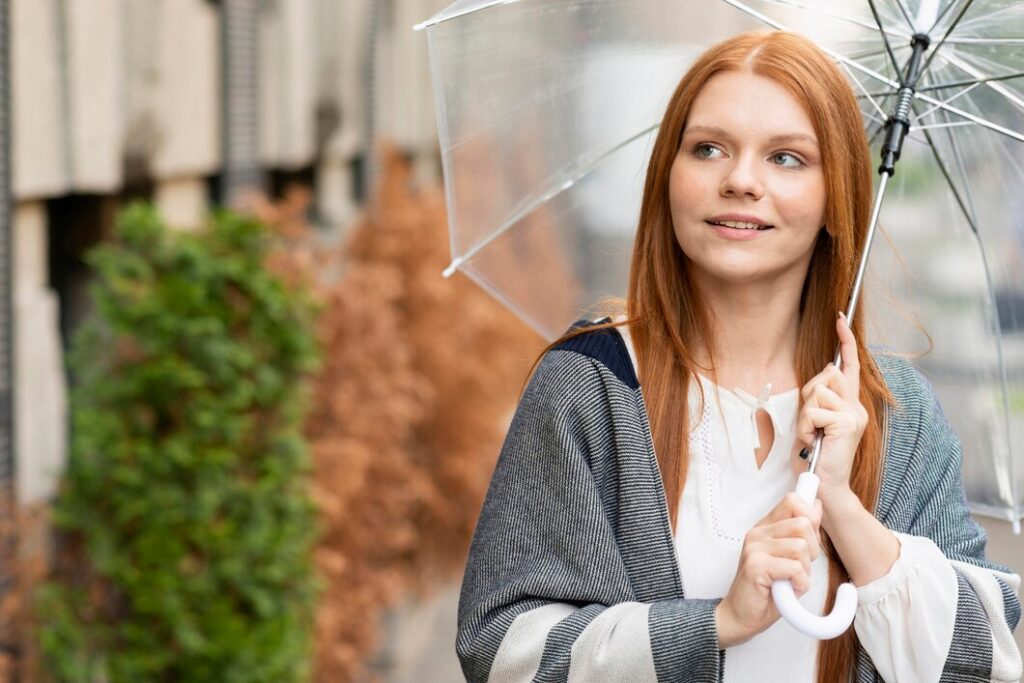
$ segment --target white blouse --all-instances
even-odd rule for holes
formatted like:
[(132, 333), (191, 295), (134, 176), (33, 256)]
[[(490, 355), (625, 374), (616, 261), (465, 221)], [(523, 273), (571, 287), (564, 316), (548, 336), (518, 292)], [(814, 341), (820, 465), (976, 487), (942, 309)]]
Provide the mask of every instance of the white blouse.
[[(800, 394), (799, 388), (773, 395), (769, 383), (755, 397), (739, 389), (728, 391), (699, 374), (706, 401), (701, 412), (699, 388), (691, 381), (689, 400), (691, 413), (690, 460), (673, 537), (686, 598), (724, 598), (735, 577), (745, 534), (795, 487), (797, 471), (791, 463), (797, 458), (796, 428)], [(955, 570), (937, 546), (928, 538), (896, 533), (902, 547), (898, 558), (888, 574), (858, 589), (858, 606), (853, 627), (884, 681), (938, 681), (952, 640), (958, 589)], [(763, 680), (813, 683), (816, 675), (817, 642), (781, 620), (748, 641), (726, 650), (724, 680), (729, 683)], [(810, 612), (823, 613), (828, 582), (829, 561), (823, 552), (812, 564), (811, 589), (799, 599)], [(761, 468), (757, 467), (754, 450), (760, 445), (755, 412), (762, 407), (771, 418), (775, 439)], [(635, 369), (637, 360), (626, 326), (620, 328)]]

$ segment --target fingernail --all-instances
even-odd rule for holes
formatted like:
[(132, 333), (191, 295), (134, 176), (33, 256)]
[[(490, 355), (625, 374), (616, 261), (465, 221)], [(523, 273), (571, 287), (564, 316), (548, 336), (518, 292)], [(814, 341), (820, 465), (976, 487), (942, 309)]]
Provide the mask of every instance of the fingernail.
[(799, 456), (801, 459), (806, 460), (809, 456), (809, 448), (805, 447), (800, 451)]

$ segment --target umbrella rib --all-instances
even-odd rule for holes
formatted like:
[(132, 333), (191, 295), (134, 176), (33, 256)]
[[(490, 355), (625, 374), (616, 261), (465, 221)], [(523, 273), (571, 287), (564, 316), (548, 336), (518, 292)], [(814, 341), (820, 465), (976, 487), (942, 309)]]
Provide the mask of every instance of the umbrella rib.
[(475, 244), (466, 252), (457, 256), (442, 273), (445, 278), (450, 277), (456, 270), (517, 223), (552, 198), (572, 186), (580, 179), (611, 155), (660, 126), (660, 122), (648, 127), (617, 144), (580, 165), (575, 173), (571, 173), (567, 180), (530, 202), (525, 206), (519, 209), (496, 230), (489, 234), (486, 238)]
[(972, 231), (977, 234), (977, 227), (971, 211), (966, 204), (951, 176), (950, 172), (938, 152), (937, 147), (928, 130), (923, 130), (926, 139), (939, 168), (953, 192), (954, 196)]
[[(814, 6), (795, 0), (768, 0), (769, 2), (803, 9), (868, 29), (892, 34), (893, 36), (908, 39), (910, 36), (891, 29), (882, 29), (878, 26), (869, 22), (852, 17), (842, 15), (826, 11)], [(763, 16), (758, 14), (753, 15), (766, 20)], [(751, 13), (756, 11), (751, 9)]]
[(916, 31), (916, 27), (907, 7), (906, 6), (903, 0), (897, 0), (898, 7), (906, 20), (911, 31), (912, 32)]
[[(946, 136), (953, 151), (953, 158), (958, 169), (965, 188), (969, 186), (968, 177), (965, 164), (956, 138), (948, 128), (945, 130)], [(969, 194), (965, 193), (964, 199), (970, 210), (970, 213), (973, 219), (971, 222), (972, 231), (973, 229), (977, 235), (976, 210)], [(946, 123), (950, 123), (949, 113), (944, 111), (943, 118)], [(926, 130), (926, 139), (930, 136)]]
[(933, 105), (937, 105), (938, 108), (948, 112), (956, 114), (966, 119), (974, 122), (984, 127), (1012, 138), (1019, 141), (1024, 142), (1024, 134), (1009, 129), (977, 116), (952, 105), (945, 104), (929, 96), (916, 92), (914, 97)]
[(883, 26), (876, 7), (874, 0), (867, 0), (876, 23), (886, 51), (890, 59), (896, 74), (900, 75), (900, 66), (895, 57), (888, 39), (887, 33)]
[[(846, 56), (852, 59), (862, 59), (882, 54), (886, 52), (885, 46), (882, 48), (872, 48), (861, 51), (846, 52)], [(896, 49), (908, 48), (911, 46), (896, 46)]]
[[(979, 83), (974, 83), (968, 87), (958, 91), (942, 101), (943, 104), (947, 104), (953, 100), (967, 93), (968, 93), (979, 85)], [(920, 113), (919, 119), (927, 116), (938, 109), (938, 106), (934, 106), (921, 114)]]
[(932, 32), (941, 22), (952, 7), (956, 4), (955, 0), (954, 0), (947, 5), (946, 6), (936, 19), (932, 25), (931, 25), (926, 33), (930, 36)]
[(936, 124), (916, 125), (911, 127), (910, 132), (921, 130), (937, 129), (942, 128), (947, 128), (978, 125), (974, 122), (970, 121), (960, 121), (958, 122), (949, 122)]
[[(1024, 102), (1018, 96), (1007, 89), (1004, 85), (997, 83), (990, 83), (989, 80), (982, 78), (977, 82), (986, 84), (990, 88), (1004, 97), (1021, 109), (1024, 109)], [(978, 77), (980, 74), (976, 68), (955, 55), (948, 55), (944, 53), (941, 56), (946, 62), (955, 66), (972, 76)]]
[(889, 91), (887, 92), (875, 92), (873, 93), (865, 92), (862, 94), (855, 94), (856, 99), (863, 99), (865, 96), (870, 97), (880, 98), (891, 97), (898, 95), (898, 91)]
[(888, 114), (884, 111), (874, 98), (867, 91), (845, 63), (840, 63), (840, 66), (849, 74), (851, 79), (869, 100), (881, 116), (883, 121), (888, 118)]
[(975, 79), (967, 79), (959, 81), (940, 83), (919, 88), (917, 92), (925, 92), (935, 90), (939, 90), (970, 85), (977, 83), (988, 83), (994, 81), (998, 81), (1007, 80), (1015, 78), (1024, 77), (1024, 71), (1021, 71), (1012, 73)]
[(427, 28), (431, 26), (487, 9), (497, 5), (506, 4), (519, 1), (520, 0), (492, 0), (492, 1), (482, 5), (475, 6), (442, 18), (432, 17), (423, 22), (413, 26), (411, 30), (418, 31)]
[(923, 74), (927, 72), (928, 67), (940, 49), (957, 25), (969, 7), (973, 4), (973, 0), (965, 0), (963, 5), (939, 42), (931, 51), (925, 63), (918, 72)]
[(984, 46), (995, 45), (1020, 45), (1024, 44), (1024, 39), (1020, 38), (982, 38), (960, 37), (948, 38), (946, 43), (956, 45), (980, 45)]

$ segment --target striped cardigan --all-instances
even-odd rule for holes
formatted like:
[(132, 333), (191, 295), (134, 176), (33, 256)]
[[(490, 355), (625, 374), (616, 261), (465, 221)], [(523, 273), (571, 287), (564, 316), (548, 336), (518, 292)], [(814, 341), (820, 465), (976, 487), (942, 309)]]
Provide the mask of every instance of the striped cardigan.
[[(456, 649), (466, 679), (472, 683), (523, 681), (721, 681), (728, 651), (719, 649), (714, 618), (715, 600), (687, 599), (677, 562), (666, 502), (639, 383), (621, 335), (614, 328), (583, 334), (547, 352), (521, 398), (499, 456), (471, 544), (459, 601)], [(985, 531), (969, 516), (960, 479), (961, 447), (926, 379), (906, 360), (872, 348), (872, 355), (902, 408), (886, 411), (883, 479), (875, 514), (889, 529), (931, 538), (953, 565), (960, 583), (955, 628), (941, 681), (1017, 680), (1021, 660), (1011, 633), (1020, 619), (1019, 576), (985, 559)], [(623, 651), (608, 652), (601, 641), (615, 626), (637, 630)], [(881, 680), (862, 647), (856, 674), (857, 683)]]

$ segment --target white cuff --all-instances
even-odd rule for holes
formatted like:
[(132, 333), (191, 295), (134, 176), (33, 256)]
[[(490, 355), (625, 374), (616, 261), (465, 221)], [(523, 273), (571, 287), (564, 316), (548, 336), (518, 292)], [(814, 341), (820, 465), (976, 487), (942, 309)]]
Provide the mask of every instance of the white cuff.
[(858, 588), (858, 605), (854, 626), (862, 645), (870, 656), (880, 676), (888, 683), (907, 681), (926, 683), (940, 680), (952, 639), (958, 599), (958, 582), (952, 564), (930, 538), (894, 532), (900, 543), (900, 554), (888, 573), (878, 579)]

